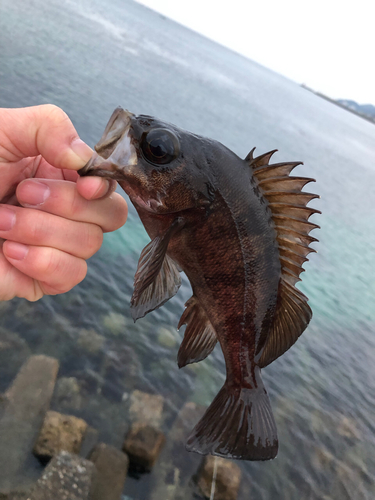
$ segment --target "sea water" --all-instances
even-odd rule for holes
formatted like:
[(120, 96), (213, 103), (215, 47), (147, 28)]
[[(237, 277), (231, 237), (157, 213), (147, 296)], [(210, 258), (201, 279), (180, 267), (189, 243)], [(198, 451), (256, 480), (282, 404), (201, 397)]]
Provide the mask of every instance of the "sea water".
[[(276, 461), (261, 463), (239, 463), (243, 471), (240, 499), (371, 499), (375, 497), (375, 229), (375, 129), (374, 125), (324, 100), (291, 81), (129, 0), (48, 0), (3, 0), (0, 9), (0, 107), (15, 107), (51, 103), (61, 106), (69, 115), (82, 138), (92, 147), (99, 139), (114, 108), (120, 105), (135, 113), (152, 115), (195, 133), (217, 139), (243, 158), (255, 145), (259, 154), (277, 148), (275, 161), (303, 161), (296, 174), (317, 179), (306, 189), (322, 196), (311, 204), (323, 212), (311, 220), (322, 227), (312, 233), (320, 241), (305, 268), (300, 289), (309, 297), (314, 316), (309, 327), (293, 348), (263, 371), (278, 426), (280, 447)], [(18, 299), (1, 305), (0, 326), (11, 334), (12, 342), (0, 345), (0, 392), (5, 390), (30, 352), (57, 356), (61, 364), (59, 377), (75, 377), (81, 385), (83, 402), (74, 411), (99, 430), (101, 440), (120, 447), (128, 424), (126, 409), (128, 395), (135, 389), (162, 394), (165, 399), (165, 432), (187, 400), (208, 406), (224, 381), (225, 367), (219, 347), (206, 361), (178, 370), (175, 357), (184, 331), (176, 333), (176, 326), (191, 291), (186, 278), (178, 294), (162, 308), (133, 324), (128, 307), (139, 253), (149, 240), (132, 206), (127, 223), (120, 231), (105, 235), (103, 247), (90, 261), (87, 279), (67, 295), (46, 297), (34, 305)], [(161, 478), (151, 474), (128, 480), (123, 493), (134, 499), (156, 498)], [(190, 482), (178, 489), (175, 498), (191, 498), (198, 494)], [(194, 455), (198, 469), (201, 457)], [(35, 478), (41, 472), (35, 463)]]

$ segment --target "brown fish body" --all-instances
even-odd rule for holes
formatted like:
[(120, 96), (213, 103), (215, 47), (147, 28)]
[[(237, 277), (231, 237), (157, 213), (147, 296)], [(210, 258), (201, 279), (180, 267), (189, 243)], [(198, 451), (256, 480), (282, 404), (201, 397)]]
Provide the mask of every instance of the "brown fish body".
[[(222, 165), (223, 172), (219, 171), (220, 166), (216, 161), (215, 197), (209, 208), (189, 210), (172, 215), (184, 219), (184, 226), (169, 242), (167, 253), (181, 268), (186, 274), (192, 286), (194, 294), (205, 311), (216, 332), (225, 357), (228, 380), (237, 385), (257, 386), (254, 371), (256, 362), (267, 333), (275, 311), (281, 268), (275, 238), (275, 232), (269, 210), (257, 193), (257, 187), (252, 183), (248, 164), (236, 156), (237, 169), (229, 170), (226, 164)], [(151, 238), (159, 232), (165, 232), (172, 221), (164, 219), (160, 222), (147, 212), (137, 209), (142, 221)], [(235, 183), (226, 178), (236, 171)]]
[(91, 160), (82, 174), (99, 175), (115, 178), (129, 195), (151, 239), (141, 254), (135, 279), (135, 287), (131, 305), (135, 319), (160, 306), (177, 292), (180, 283), (179, 270), (185, 271), (193, 290), (193, 296), (187, 303), (179, 325), (187, 325), (178, 356), (179, 367), (202, 360), (210, 353), (219, 339), (225, 360), (227, 375), (226, 382), (188, 439), (189, 450), (232, 458), (255, 460), (264, 460), (276, 457), (278, 445), (276, 428), (268, 396), (261, 379), (260, 370), (288, 349), (307, 326), (312, 314), (304, 296), (294, 286), (313, 239), (307, 234), (314, 226), (307, 222), (308, 216), (317, 211), (306, 208), (306, 202), (317, 196), (301, 193), (302, 178), (286, 177), (296, 164), (267, 165), (272, 153), (254, 159), (251, 152), (244, 161), (217, 142), (190, 134), (146, 116), (136, 117), (120, 109), (115, 111), (97, 148), (98, 155)]

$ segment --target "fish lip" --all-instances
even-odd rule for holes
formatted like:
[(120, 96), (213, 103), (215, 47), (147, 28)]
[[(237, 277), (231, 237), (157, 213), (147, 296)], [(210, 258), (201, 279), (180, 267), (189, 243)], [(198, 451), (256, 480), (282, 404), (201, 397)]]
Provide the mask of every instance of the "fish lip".
[(85, 163), (87, 164), (76, 172), (82, 177), (87, 176), (91, 175), (90, 174), (89, 172), (88, 174), (88, 163)]
[(100, 140), (95, 146), (95, 151), (89, 161), (77, 172), (81, 176), (95, 176), (119, 180), (124, 180), (126, 176), (125, 172), (135, 166), (138, 162), (137, 152), (132, 142), (130, 131), (132, 122), (133, 114), (119, 107), (113, 113)]
[[(102, 170), (96, 169), (94, 170), (92, 166), (94, 162), (94, 161), (100, 156), (95, 153), (93, 155), (87, 163), (82, 168), (78, 170), (78, 174), (82, 177), (87, 176), (95, 176), (104, 177), (103, 173), (106, 171)], [(108, 176), (109, 171), (107, 171), (106, 170)]]
[(85, 177), (94, 176), (119, 181), (123, 181), (124, 179), (123, 174), (122, 176), (121, 172), (113, 171), (113, 172), (106, 169), (94, 169), (96, 170), (91, 169), (85, 170), (86, 168), (86, 164), (83, 168), (78, 171), (78, 172), (81, 177)]
[(127, 166), (121, 167), (111, 161), (105, 160), (99, 155), (95, 152), (85, 166), (78, 170), (78, 174), (83, 177), (90, 176), (94, 176), (111, 179), (118, 180), (123, 180), (124, 176), (121, 171), (121, 170)]

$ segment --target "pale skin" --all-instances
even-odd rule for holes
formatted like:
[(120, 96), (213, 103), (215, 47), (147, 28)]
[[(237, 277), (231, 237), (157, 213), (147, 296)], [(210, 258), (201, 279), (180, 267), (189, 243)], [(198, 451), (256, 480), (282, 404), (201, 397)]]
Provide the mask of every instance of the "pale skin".
[(87, 271), (86, 259), (92, 256), (101, 246), (104, 232), (114, 231), (126, 223), (127, 207), (125, 200), (114, 191), (115, 182), (93, 177), (80, 178), (77, 172), (91, 157), (93, 151), (79, 137), (67, 115), (58, 107), (50, 105), (32, 107), (16, 109), (0, 109), (0, 300), (9, 300), (15, 297), (22, 297), (34, 302), (45, 295), (53, 295), (67, 292), (84, 279)]

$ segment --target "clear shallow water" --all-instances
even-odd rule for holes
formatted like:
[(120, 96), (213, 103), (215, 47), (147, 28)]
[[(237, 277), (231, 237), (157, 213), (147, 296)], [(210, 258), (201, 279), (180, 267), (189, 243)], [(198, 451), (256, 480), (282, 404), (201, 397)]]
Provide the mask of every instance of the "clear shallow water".
[[(280, 448), (278, 459), (269, 463), (244, 463), (241, 498), (278, 499), (372, 499), (375, 495), (375, 282), (374, 278), (375, 226), (375, 126), (321, 99), (280, 76), (193, 33), (132, 2), (116, 1), (2, 1), (0, 21), (0, 106), (21, 106), (52, 102), (65, 108), (84, 140), (91, 145), (97, 142), (113, 109), (120, 104), (134, 112), (154, 115), (194, 132), (217, 139), (243, 157), (255, 145), (259, 153), (279, 148), (275, 161), (304, 160), (298, 173), (318, 179), (309, 189), (322, 195), (313, 205), (324, 213), (313, 221), (320, 224), (318, 254), (312, 256), (300, 287), (309, 298), (314, 314), (311, 324), (294, 348), (262, 372), (271, 397), (279, 432)], [(135, 388), (162, 393), (166, 399), (165, 430), (186, 400), (208, 405), (224, 380), (224, 365), (218, 348), (208, 360), (179, 371), (175, 361), (181, 334), (174, 331), (190, 291), (186, 280), (177, 296), (162, 308), (133, 325), (128, 307), (137, 259), (148, 238), (131, 207), (128, 223), (119, 231), (106, 236), (102, 250), (90, 261), (88, 278), (71, 293), (32, 304), (16, 300), (2, 306), (0, 325), (17, 335), (14, 346), (18, 354), (0, 353), (0, 391), (4, 390), (29, 352), (43, 352), (61, 359), (61, 376), (75, 376), (86, 383), (84, 402), (76, 412), (101, 431), (101, 439), (119, 446), (126, 430), (126, 403), (121, 397)], [(151, 498), (155, 478), (152, 474), (135, 483), (128, 481), (124, 492), (134, 499)], [(105, 340), (95, 353), (82, 346), (82, 330), (94, 329)], [(189, 487), (178, 498), (193, 498)]]

